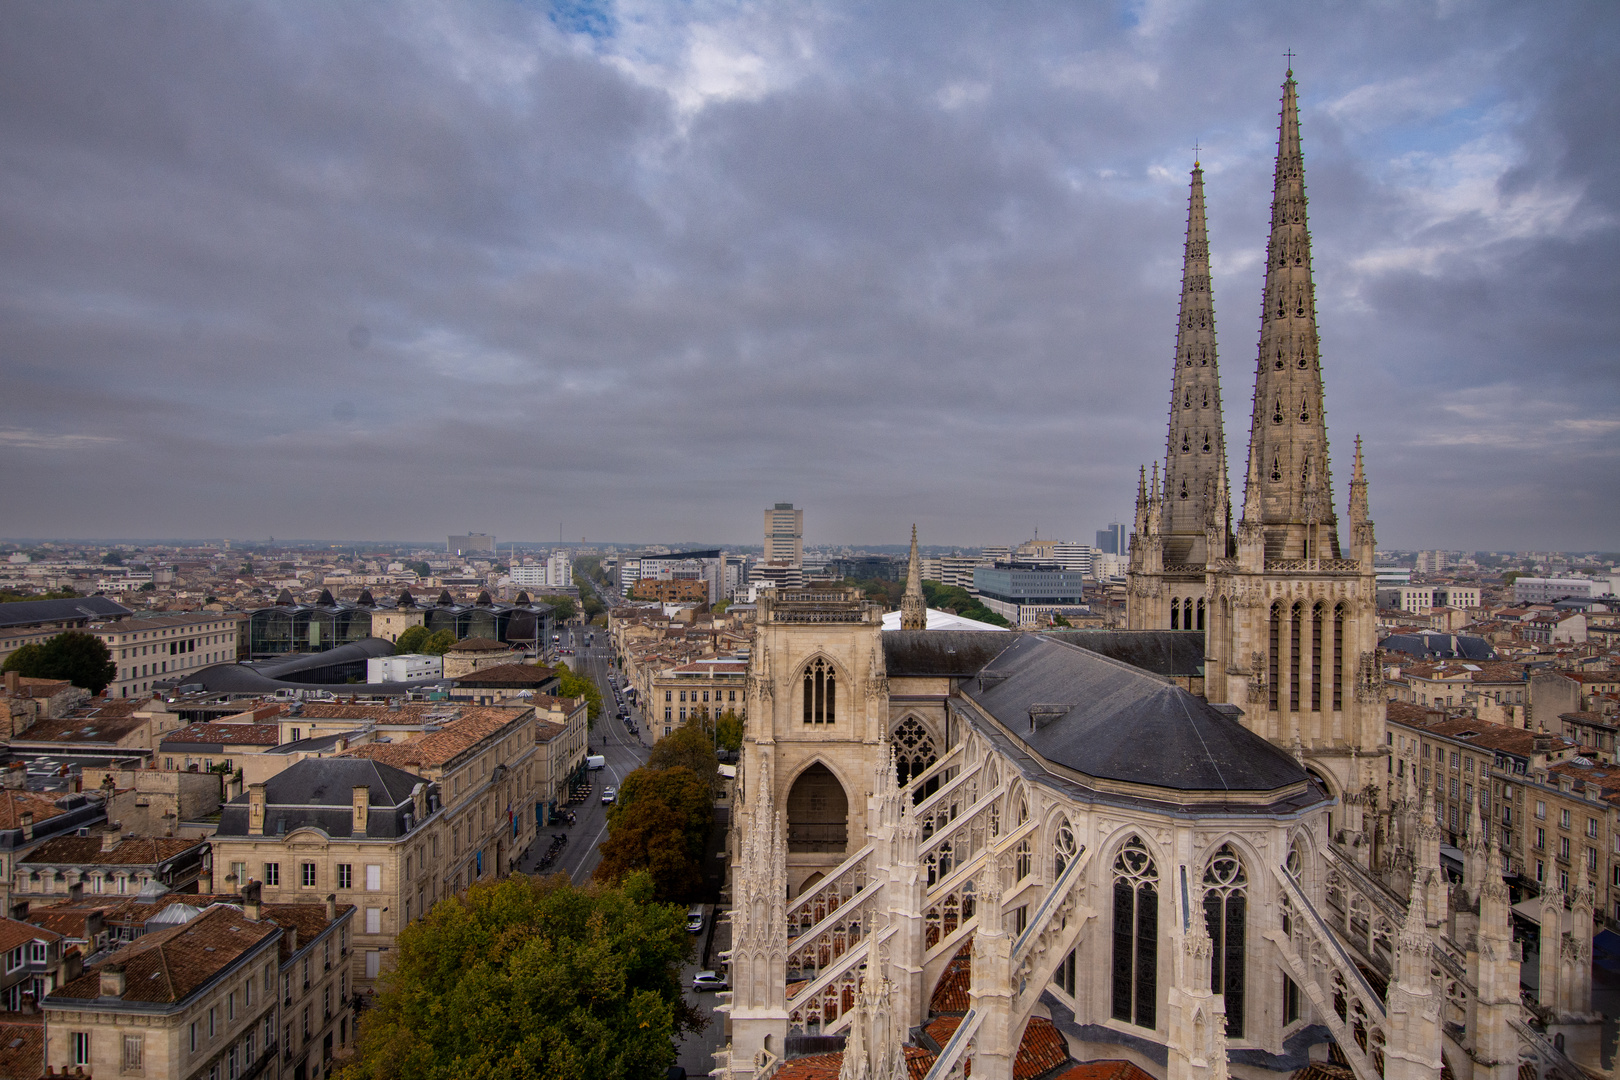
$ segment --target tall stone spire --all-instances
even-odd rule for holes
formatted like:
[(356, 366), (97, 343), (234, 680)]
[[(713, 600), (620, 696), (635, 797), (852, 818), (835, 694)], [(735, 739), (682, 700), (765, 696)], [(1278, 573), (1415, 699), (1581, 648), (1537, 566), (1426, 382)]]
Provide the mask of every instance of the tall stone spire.
[(1259, 482), (1258, 500), (1267, 560), (1339, 557), (1336, 515), (1332, 505), (1306, 199), (1299, 129), (1296, 83), (1290, 68), (1283, 89), (1271, 224), (1249, 452), (1250, 483)]
[(1165, 564), (1197, 564), (1226, 555), (1224, 550), (1206, 554), (1206, 529), (1212, 509), (1229, 521), (1227, 510), (1209, 506), (1217, 488), (1225, 492), (1225, 453), (1202, 169), (1196, 160), (1191, 176), (1180, 309), (1174, 365), (1165, 469), (1164, 556)]
[(900, 629), (905, 630), (926, 630), (926, 604), (921, 585), (920, 559), (918, 551), (916, 527), (913, 523), (908, 568), (907, 584), (901, 600), (900, 611), (901, 616)]

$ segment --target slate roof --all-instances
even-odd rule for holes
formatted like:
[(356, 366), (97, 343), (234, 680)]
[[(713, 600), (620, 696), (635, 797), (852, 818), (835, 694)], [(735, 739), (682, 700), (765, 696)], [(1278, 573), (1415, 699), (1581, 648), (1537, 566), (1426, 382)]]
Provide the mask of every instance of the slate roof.
[[(1268, 792), (1307, 781), (1308, 774), (1291, 756), (1187, 691), (1126, 664), (1042, 635), (1022, 635), (961, 688), (966, 696), (996, 718), (1005, 729), (1041, 757), (1093, 778), (1190, 791)], [(1051, 717), (1032, 731), (1031, 709)]]
[(1046, 635), (1164, 677), (1196, 677), (1202, 675), (1205, 661), (1205, 635), (1203, 631), (1112, 630), (1108, 631), (1058, 631)]
[(895, 631), (883, 633), (881, 639), (888, 676), (968, 676), (976, 673), (1021, 636), (1003, 631), (925, 631)]
[(558, 681), (558, 676), (551, 668), (529, 664), (512, 663), (488, 667), (454, 679), (457, 687), (479, 688), (536, 688)]
[[(352, 788), (363, 785), (369, 787), (371, 808), (366, 835), (369, 839), (391, 839), (405, 835), (404, 816), (412, 811), (411, 791), (423, 779), (389, 764), (351, 756), (305, 759), (270, 778), (265, 785), (265, 836), (288, 834), (302, 827), (315, 827), (335, 838), (352, 838), (353, 834)], [(230, 837), (248, 836), (248, 792), (242, 793), (223, 808), (216, 835)]]
[(43, 623), (116, 618), (132, 615), (133, 611), (101, 595), (75, 598), (10, 602), (0, 604), (0, 628), (27, 626)]
[(1496, 651), (1486, 639), (1472, 635), (1461, 635), (1438, 632), (1393, 633), (1379, 642), (1379, 647), (1390, 652), (1397, 652), (1416, 657), (1459, 659), (1478, 661), (1498, 659)]
[(23, 860), (23, 864), (153, 866), (207, 846), (206, 839), (178, 837), (138, 837), (121, 840), (116, 847), (108, 851), (102, 851), (100, 836), (64, 836), (49, 840), (38, 846)]
[(100, 970), (111, 962), (124, 965), (126, 986), (122, 1002), (165, 1005), (180, 1003), (267, 940), (281, 933), (280, 927), (270, 920), (250, 921), (235, 907), (216, 905), (187, 923), (149, 933), (112, 954), (104, 961), (47, 997), (47, 1004), (66, 1004), (73, 1000), (101, 999)]

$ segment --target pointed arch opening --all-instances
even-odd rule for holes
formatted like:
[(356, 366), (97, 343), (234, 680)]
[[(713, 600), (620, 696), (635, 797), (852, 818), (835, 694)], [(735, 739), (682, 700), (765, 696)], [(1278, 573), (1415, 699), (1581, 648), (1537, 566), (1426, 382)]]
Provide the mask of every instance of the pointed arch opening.
[(832, 724), (836, 720), (838, 692), (837, 687), (838, 680), (833, 664), (824, 657), (817, 657), (806, 664), (803, 672), (801, 692), (802, 702), (802, 716), (804, 724)]
[(846, 849), (848, 836), (848, 798), (843, 786), (834, 774), (822, 762), (816, 762), (802, 772), (791, 787), (787, 797), (788, 851), (802, 853), (825, 852), (841, 852)]
[(1154, 860), (1139, 836), (1133, 835), (1121, 846), (1113, 865), (1112, 976), (1111, 1015), (1115, 1019), (1149, 1028), (1156, 1028), (1158, 908), (1159, 877)]
[(1230, 844), (1223, 844), (1211, 857), (1206, 865), (1203, 879), (1206, 926), (1212, 945), (1211, 987), (1225, 996), (1226, 1031), (1228, 1038), (1241, 1038), (1244, 1032), (1244, 1020), (1247, 878), (1242, 861)]
[[(890, 736), (895, 758), (898, 784), (903, 787), (937, 761), (937, 753), (931, 733), (914, 717), (906, 717)], [(938, 789), (938, 781), (936, 777), (923, 786), (929, 789), (926, 793), (920, 792), (913, 798), (920, 799)]]

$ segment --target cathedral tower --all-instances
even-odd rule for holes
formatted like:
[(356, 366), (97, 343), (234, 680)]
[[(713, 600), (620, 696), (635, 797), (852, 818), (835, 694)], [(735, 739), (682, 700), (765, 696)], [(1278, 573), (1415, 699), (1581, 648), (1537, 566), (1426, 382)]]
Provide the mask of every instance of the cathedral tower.
[(1283, 90), (1268, 259), (1243, 509), (1231, 555), (1209, 558), (1207, 580), (1206, 693), (1210, 701), (1236, 704), (1249, 728), (1296, 753), (1342, 803), (1333, 815), (1336, 833), (1367, 866), (1373, 829), (1362, 817), (1376, 756), (1384, 755), (1384, 692), (1376, 657), (1374, 541), (1359, 443), (1349, 499), (1353, 550), (1341, 558), (1330, 478), (1295, 82), (1290, 69)]
[(1167, 446), (1162, 487), (1156, 477), (1151, 494), (1144, 486), (1139, 494), (1127, 605), (1127, 625), (1133, 629), (1205, 629), (1205, 564), (1212, 558), (1225, 557), (1230, 527), (1226, 464), (1202, 171), (1196, 160), (1191, 176), (1181, 299), (1172, 383)]

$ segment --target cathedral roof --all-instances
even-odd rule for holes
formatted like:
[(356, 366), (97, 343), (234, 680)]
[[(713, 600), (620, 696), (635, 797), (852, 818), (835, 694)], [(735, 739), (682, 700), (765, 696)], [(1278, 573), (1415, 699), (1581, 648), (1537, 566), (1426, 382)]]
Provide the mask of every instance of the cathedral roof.
[(1039, 757), (1092, 778), (1185, 791), (1268, 792), (1306, 782), (1309, 776), (1295, 759), (1196, 696), (1144, 671), (1045, 635), (1019, 635), (962, 688), (963, 693)]
[(882, 633), (886, 672), (890, 676), (969, 676), (975, 674), (1020, 636), (1003, 631), (924, 630), (920, 631), (894, 630)]

